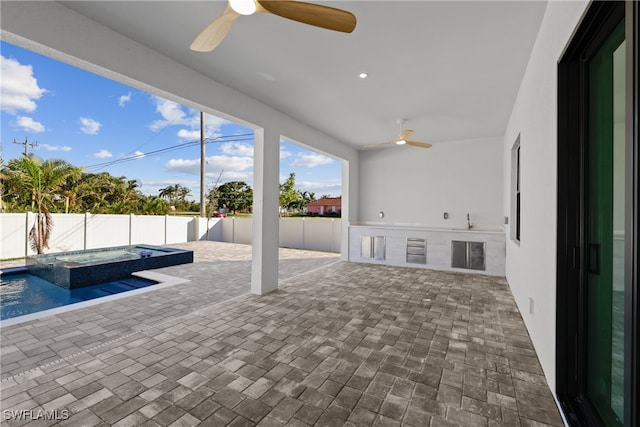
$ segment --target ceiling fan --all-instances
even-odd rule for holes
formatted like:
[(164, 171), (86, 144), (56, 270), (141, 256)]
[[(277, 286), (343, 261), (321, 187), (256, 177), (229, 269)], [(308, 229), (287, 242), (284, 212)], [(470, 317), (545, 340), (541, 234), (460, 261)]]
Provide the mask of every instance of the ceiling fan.
[(416, 147), (424, 148), (428, 148), (432, 147), (432, 144), (428, 143), (408, 140), (414, 131), (409, 129), (402, 129), (405, 120), (399, 120), (398, 122), (400, 125), (400, 133), (398, 138), (392, 141), (367, 145), (366, 144), (365, 148), (374, 148), (381, 147), (389, 145), (408, 145)]
[(322, 5), (296, 1), (282, 0), (229, 0), (224, 12), (207, 26), (195, 39), (190, 47), (193, 51), (207, 52), (211, 51), (219, 45), (229, 32), (236, 19), (241, 15), (250, 15), (257, 12), (269, 13), (303, 23), (331, 30), (349, 33), (353, 31), (356, 25), (356, 18), (351, 12)]

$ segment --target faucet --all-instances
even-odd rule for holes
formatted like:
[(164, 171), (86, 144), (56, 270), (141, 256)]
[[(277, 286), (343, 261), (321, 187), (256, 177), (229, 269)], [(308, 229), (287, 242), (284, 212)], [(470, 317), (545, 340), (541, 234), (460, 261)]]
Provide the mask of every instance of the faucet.
[(467, 215), (467, 223), (468, 229), (470, 229), (474, 226), (473, 225), (470, 221), (470, 216), (468, 212)]

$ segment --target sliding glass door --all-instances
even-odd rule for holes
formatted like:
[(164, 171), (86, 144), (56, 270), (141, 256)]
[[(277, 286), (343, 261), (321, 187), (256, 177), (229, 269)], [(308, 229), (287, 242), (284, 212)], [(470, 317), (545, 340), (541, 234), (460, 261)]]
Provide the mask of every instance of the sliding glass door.
[(621, 21), (590, 60), (588, 66), (588, 160), (586, 169), (587, 199), (586, 231), (587, 239), (586, 293), (587, 395), (598, 413), (607, 426), (622, 425), (624, 414), (624, 303), (625, 175), (625, 60), (624, 21)]
[(568, 423), (573, 426), (612, 426), (637, 427), (640, 423), (640, 380), (639, 371), (640, 337), (638, 269), (638, 233), (639, 151), (638, 141), (639, 83), (639, 43), (640, 2), (592, 1), (558, 65), (558, 161), (557, 274), (556, 387), (558, 398)]

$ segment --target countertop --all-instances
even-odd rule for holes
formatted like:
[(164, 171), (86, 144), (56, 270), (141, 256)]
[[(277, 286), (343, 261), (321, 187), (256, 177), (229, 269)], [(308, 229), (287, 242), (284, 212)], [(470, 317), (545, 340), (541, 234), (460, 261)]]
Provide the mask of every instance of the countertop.
[(378, 229), (401, 230), (416, 231), (439, 232), (471, 233), (494, 234), (499, 235), (503, 235), (506, 233), (501, 230), (491, 229), (473, 228), (469, 229), (465, 228), (445, 228), (425, 226), (413, 225), (389, 224), (376, 223), (355, 223), (349, 225), (349, 228), (373, 228)]

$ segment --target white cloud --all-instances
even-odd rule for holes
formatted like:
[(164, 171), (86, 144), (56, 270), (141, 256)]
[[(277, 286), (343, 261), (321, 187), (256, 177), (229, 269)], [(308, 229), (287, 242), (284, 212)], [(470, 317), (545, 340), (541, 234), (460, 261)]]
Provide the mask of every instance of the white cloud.
[(124, 107), (131, 99), (131, 92), (128, 92), (128, 94), (120, 96), (118, 100), (118, 104), (120, 107)]
[[(213, 137), (215, 133), (219, 131), (222, 126), (230, 123), (229, 121), (209, 114), (205, 114), (205, 121), (206, 133), (208, 137)], [(194, 114), (198, 121), (198, 129), (199, 127), (199, 112), (195, 111), (196, 110), (191, 110)]]
[(36, 104), (35, 100), (40, 99), (43, 94), (47, 92), (45, 88), (39, 88), (37, 80), (33, 75), (33, 68), (29, 65), (23, 65), (14, 59), (4, 57), (0, 55), (0, 63), (2, 79), (0, 79), (0, 109), (10, 114), (15, 114), (20, 111), (32, 112), (36, 110)]
[[(225, 156), (217, 155), (207, 157), (207, 175), (216, 176), (224, 169), (223, 176), (226, 181), (232, 174), (241, 172), (244, 176), (253, 165), (253, 160), (251, 157), (233, 156)], [(169, 171), (179, 172), (196, 175), (200, 175), (200, 159), (172, 159), (167, 162), (166, 167)]]
[(86, 134), (91, 135), (97, 135), (102, 125), (97, 121), (90, 118), (81, 117), (80, 119), (81, 127), (81, 131)]
[(293, 155), (292, 153), (285, 150), (281, 149), (280, 154), (280, 159), (288, 158), (289, 157)]
[(93, 154), (94, 157), (99, 158), (109, 158), (113, 157), (113, 154), (107, 150), (105, 149), (103, 149)]
[(237, 142), (224, 142), (220, 148), (222, 153), (226, 155), (236, 155), (240, 156), (253, 157), (254, 153), (254, 149), (253, 145), (249, 144), (245, 144)]
[(179, 184), (187, 186), (195, 185), (197, 182), (193, 180), (181, 180), (173, 179), (171, 180), (142, 180), (142, 185), (149, 186), (161, 187), (165, 187), (169, 185)]
[[(198, 140), (200, 137), (200, 112), (190, 108), (184, 107), (177, 103), (157, 96), (152, 96), (152, 101), (156, 106), (156, 112), (160, 114), (161, 118), (152, 122), (148, 128), (153, 131), (160, 131), (169, 126), (176, 126), (187, 127), (179, 130), (177, 134), (179, 138), (187, 140)], [(207, 138), (214, 138), (218, 133), (222, 126), (229, 123), (229, 121), (212, 115), (206, 114), (205, 121), (205, 133)]]
[(179, 172), (191, 174), (195, 175), (199, 175), (200, 171), (200, 160), (198, 159), (191, 160), (181, 159), (170, 159), (166, 164), (167, 170), (174, 172)]
[(154, 131), (158, 131), (170, 125), (191, 125), (191, 123), (185, 112), (179, 104), (156, 96), (152, 96), (152, 100), (156, 105), (156, 111), (161, 115), (162, 119), (156, 120), (149, 125), (150, 130)]
[(136, 160), (141, 159), (145, 157), (145, 153), (144, 153), (140, 151), (135, 151), (132, 156), (136, 158)]
[(291, 164), (291, 166), (306, 167), (312, 168), (321, 165), (328, 164), (333, 162), (332, 158), (321, 154), (315, 153), (304, 154), (300, 153), (297, 157)]
[(181, 139), (191, 141), (195, 141), (200, 139), (200, 130), (195, 130), (181, 129), (177, 132), (177, 136)]
[[(220, 185), (225, 182), (234, 181), (242, 181), (246, 182), (251, 185), (253, 177), (253, 172), (237, 172), (224, 170), (221, 176), (221, 180), (218, 184)], [(211, 178), (211, 187), (220, 174), (219, 172), (217, 173), (207, 173), (207, 177)]]
[(341, 188), (341, 179), (330, 179), (323, 181), (301, 181), (296, 184), (301, 188), (327, 189), (337, 189)]
[(46, 131), (45, 126), (41, 123), (33, 120), (32, 118), (23, 116), (19, 116), (14, 124), (19, 127), (25, 130), (35, 133), (40, 133)]
[(207, 157), (207, 168), (211, 167), (213, 171), (214, 170), (225, 170), (225, 175), (227, 172), (240, 171), (244, 171), (253, 167), (253, 158), (249, 157), (235, 156), (225, 156), (217, 155), (213, 156)]
[(334, 196), (341, 195), (341, 188), (342, 190), (341, 180), (334, 179), (330, 179), (325, 181), (304, 181), (296, 183), (296, 188), (302, 191), (307, 191), (314, 192), (318, 198), (321, 194), (328, 194)]
[(45, 149), (48, 151), (59, 151), (68, 152), (72, 150), (72, 148), (68, 146), (54, 146), (47, 144), (40, 144), (40, 147)]

